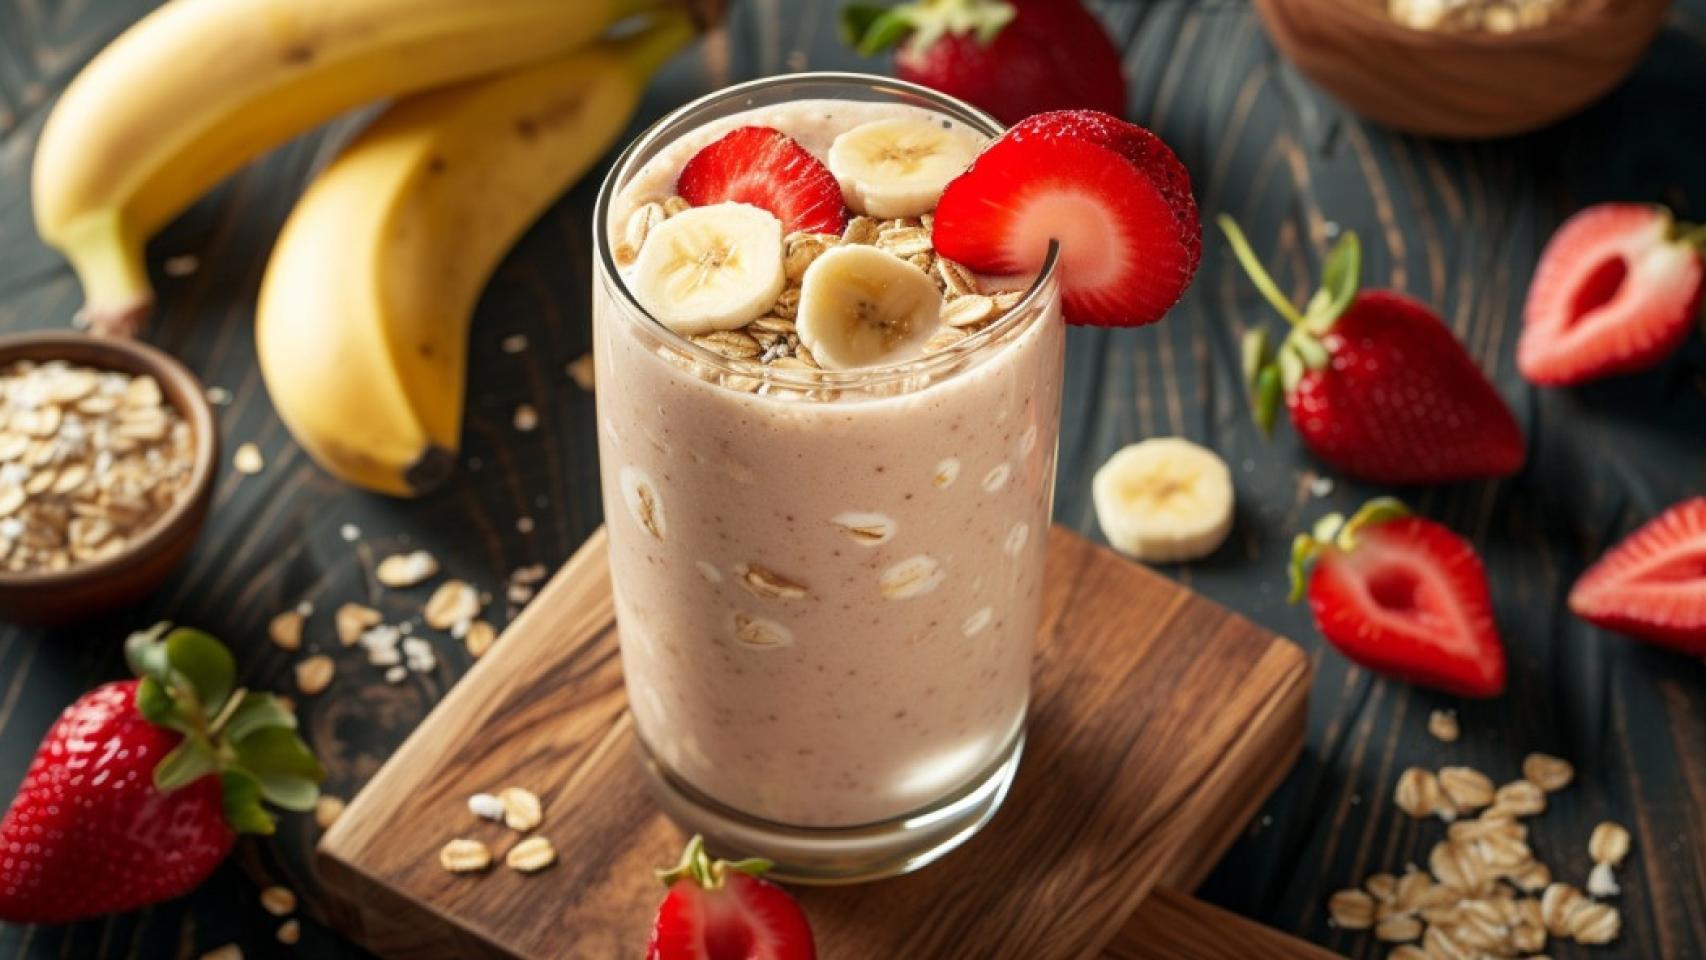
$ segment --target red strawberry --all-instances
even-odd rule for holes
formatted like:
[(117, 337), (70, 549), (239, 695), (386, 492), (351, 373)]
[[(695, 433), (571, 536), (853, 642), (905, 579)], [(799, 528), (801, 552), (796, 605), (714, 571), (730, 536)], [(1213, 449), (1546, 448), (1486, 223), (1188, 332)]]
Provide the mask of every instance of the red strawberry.
[(658, 871), (658, 876), (670, 889), (660, 907), (648, 943), (647, 960), (816, 960), (815, 944), (805, 916), (790, 896), (781, 888), (759, 876), (770, 867), (768, 861), (748, 860), (732, 863), (709, 859), (700, 836), (691, 838), (678, 865), (674, 869)]
[(1266, 329), (1258, 326), (1245, 335), (1244, 356), (1258, 424), (1270, 431), (1282, 393), (1294, 428), (1314, 455), (1355, 478), (1372, 483), (1428, 484), (1512, 474), (1525, 461), (1525, 442), (1515, 420), (1498, 393), (1438, 316), (1422, 303), (1388, 290), (1357, 291), (1361, 249), (1355, 233), (1345, 232), (1331, 253), (1323, 272), (1323, 284), (1302, 313), (1285, 300), (1234, 222), (1224, 215), (1218, 219), (1241, 263), (1265, 297), (1293, 328), (1275, 355), (1269, 349)]
[(862, 55), (870, 56), (905, 39), (895, 58), (896, 76), (964, 99), (1011, 125), (1034, 113), (1075, 108), (1093, 109), (1119, 116), (1125, 113), (1126, 93), (1119, 52), (1094, 16), (1076, 0), (923, 0), (891, 8), (857, 4), (843, 8), (844, 32)]
[(1494, 622), (1485, 571), (1472, 546), (1444, 526), (1410, 514), (1401, 502), (1387, 498), (1371, 501), (1347, 522), (1335, 514), (1321, 520), (1312, 534), (1300, 534), (1293, 545), (1292, 601), (1303, 598), (1305, 567), (1313, 560), (1306, 589), (1313, 618), (1325, 638), (1347, 658), (1369, 669), (1405, 681), (1468, 697), (1493, 697), (1503, 691), (1506, 678), (1506, 658)]
[(1677, 504), (1617, 544), (1579, 577), (1569, 594), (1569, 606), (1579, 617), (1604, 628), (1634, 635), (1695, 656), (1706, 656), (1706, 495)]
[(132, 638), (126, 649), (143, 680), (109, 683), (80, 698), (61, 715), (42, 742), (17, 795), (0, 824), (0, 922), (61, 923), (135, 908), (180, 896), (202, 883), (232, 849), (236, 832), (271, 833), (274, 821), (259, 805), (262, 797), (295, 810), (312, 807), (321, 771), (293, 730), (294, 720), (270, 695), (232, 691), (233, 663), (224, 648), (203, 633), (177, 629), (160, 640), (164, 626)]
[(825, 165), (786, 134), (769, 127), (749, 126), (738, 128), (698, 151), (685, 165), (678, 177), (677, 192), (691, 204), (701, 206), (727, 202), (745, 203), (765, 209), (782, 221), (785, 234), (797, 231), (840, 234), (848, 219), (840, 185)]
[(1157, 322), (1179, 300), (1194, 275), (1201, 254), (1201, 229), (1187, 171), (1167, 145), (1145, 128), (1090, 110), (1038, 114), (1017, 124), (983, 151), (967, 171), (948, 184), (934, 214), (933, 241), (939, 254), (980, 272), (1003, 274), (1034, 273), (1043, 266), (1051, 241), (1059, 241), (1062, 292), (1068, 322), (1101, 326), (1134, 326)]
[(1682, 345), (1696, 325), (1706, 284), (1706, 229), (1676, 223), (1664, 207), (1625, 203), (1605, 203), (1577, 212), (1558, 229), (1544, 249), (1529, 289), (1517, 357), (1518, 369), (1527, 380), (1542, 385), (1572, 385), (1601, 377), (1653, 367)]

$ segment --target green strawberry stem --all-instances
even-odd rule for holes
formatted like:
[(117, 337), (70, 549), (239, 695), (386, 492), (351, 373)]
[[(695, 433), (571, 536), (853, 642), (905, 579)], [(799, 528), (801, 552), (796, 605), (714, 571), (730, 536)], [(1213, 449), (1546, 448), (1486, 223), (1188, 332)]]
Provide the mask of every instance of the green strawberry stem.
[(689, 840), (677, 865), (672, 868), (655, 870), (657, 878), (668, 887), (685, 878), (690, 878), (703, 889), (716, 890), (722, 887), (730, 870), (757, 877), (768, 871), (773, 865), (770, 861), (759, 858), (750, 858), (732, 862), (719, 859), (712, 861), (705, 848), (703, 837), (696, 834)]
[(261, 801), (291, 810), (311, 810), (325, 773), (297, 732), (295, 717), (272, 695), (235, 687), (236, 663), (226, 648), (207, 633), (162, 623), (132, 635), (125, 645), (127, 659), (140, 679), (136, 695), (136, 708), (150, 723), (179, 732), (184, 738), (154, 769), (154, 785), (161, 791), (175, 790), (213, 774), (220, 775), (226, 819), (237, 832), (270, 834), (276, 823)]
[(1369, 500), (1347, 521), (1340, 513), (1330, 513), (1317, 520), (1310, 532), (1298, 534), (1293, 541), (1289, 570), (1291, 588), (1287, 602), (1296, 603), (1302, 600), (1306, 591), (1308, 569), (1321, 552), (1331, 547), (1347, 553), (1355, 548), (1360, 531), (1409, 515), (1411, 511), (1397, 498), (1385, 497)]
[(844, 40), (862, 56), (872, 56), (906, 41), (918, 49), (926, 48), (945, 35), (973, 34), (981, 44), (989, 44), (1016, 15), (1016, 7), (1002, 0), (918, 0), (892, 7), (863, 3), (848, 4), (841, 11), (841, 28)]
[(1257, 256), (1240, 227), (1229, 215), (1221, 214), (1217, 218), (1217, 223), (1225, 234), (1239, 263), (1258, 290), (1274, 309), (1294, 328), (1303, 324), (1303, 316), (1280, 290)]

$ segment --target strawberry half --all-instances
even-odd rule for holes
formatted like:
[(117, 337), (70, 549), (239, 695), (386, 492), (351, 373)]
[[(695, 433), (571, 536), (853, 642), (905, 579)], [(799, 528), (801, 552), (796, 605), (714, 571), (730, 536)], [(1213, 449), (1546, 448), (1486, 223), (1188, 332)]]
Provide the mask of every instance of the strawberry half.
[(1706, 495), (1678, 503), (1624, 539), (1584, 572), (1571, 589), (1568, 600), (1570, 609), (1584, 619), (1604, 628), (1636, 636), (1694, 656), (1706, 656)]
[(1625, 203), (1605, 203), (1579, 211), (1561, 226), (1544, 249), (1529, 288), (1517, 354), (1518, 370), (1530, 382), (1545, 385), (1571, 385), (1602, 377), (1651, 368), (1680, 347), (1695, 327), (1706, 288), (1706, 228), (1676, 223), (1664, 207)]
[(271, 696), (233, 688), (235, 668), (228, 651), (205, 633), (162, 626), (130, 638), (126, 653), (143, 679), (105, 684), (74, 702), (50, 728), (0, 826), (0, 922), (62, 923), (136, 908), (180, 896), (202, 883), (231, 851), (237, 832), (271, 834), (275, 821), (261, 806), (262, 798), (290, 810), (312, 809), (323, 772), (294, 731), (295, 719)]
[(1387, 497), (1369, 502), (1348, 521), (1335, 514), (1321, 519), (1311, 534), (1300, 534), (1294, 541), (1291, 570), (1293, 603), (1307, 595), (1314, 619), (1323, 636), (1348, 659), (1373, 671), (1413, 683), (1468, 697), (1493, 697), (1504, 690), (1507, 661), (1494, 622), (1485, 571), (1471, 544), (1443, 526), (1411, 514), (1402, 503)]
[(1180, 299), (1194, 275), (1201, 254), (1201, 230), (1187, 170), (1164, 142), (1144, 128), (1095, 111), (1063, 111), (1036, 115), (1017, 124), (983, 150), (967, 171), (947, 185), (936, 209), (932, 239), (939, 254), (979, 272), (1009, 275), (1035, 273), (1044, 265), (1051, 241), (1059, 241), (1062, 294), (1068, 323), (1102, 326), (1140, 326), (1158, 321)]
[(784, 234), (798, 231), (840, 234), (849, 218), (839, 183), (825, 165), (793, 139), (777, 129), (749, 125), (734, 130), (698, 151), (680, 171), (676, 188), (679, 195), (696, 207), (731, 202), (747, 203), (770, 212), (782, 222)]
[(815, 947), (810, 928), (800, 908), (784, 890), (759, 876), (771, 865), (764, 860), (745, 860), (734, 863), (709, 859), (701, 836), (691, 838), (677, 867), (656, 872), (670, 890), (661, 905), (648, 942), (647, 960), (815, 960)]
[(1313, 455), (1362, 481), (1391, 484), (1428, 484), (1507, 475), (1521, 467), (1526, 455), (1524, 437), (1501, 397), (1439, 317), (1418, 301), (1388, 290), (1359, 291), (1360, 243), (1349, 230), (1337, 242), (1324, 265), (1322, 286), (1301, 313), (1284, 298), (1235, 223), (1223, 214), (1218, 220), (1242, 266), (1265, 298), (1292, 326), (1277, 351), (1271, 351), (1266, 327), (1251, 328), (1243, 343), (1244, 365), (1258, 426), (1270, 433), (1282, 396), (1294, 428)]
[(893, 61), (897, 77), (933, 88), (972, 103), (1011, 125), (1035, 113), (1074, 108), (1093, 109), (1119, 116), (1125, 113), (1126, 91), (1119, 51), (1094, 15), (1077, 0), (922, 0), (893, 7), (854, 3), (842, 9), (843, 33), (863, 56), (869, 56), (900, 43)]

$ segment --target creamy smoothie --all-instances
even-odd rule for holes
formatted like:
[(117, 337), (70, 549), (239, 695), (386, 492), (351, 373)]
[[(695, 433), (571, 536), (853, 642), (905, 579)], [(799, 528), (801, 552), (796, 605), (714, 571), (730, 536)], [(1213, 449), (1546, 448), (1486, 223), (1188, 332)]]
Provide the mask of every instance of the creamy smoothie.
[[(844, 134), (876, 121), (917, 120), (977, 146), (993, 132), (914, 105), (799, 98), (719, 117), (669, 140), (607, 187), (605, 255), (593, 298), (602, 481), (624, 670), (636, 730), (657, 764), (695, 792), (742, 815), (789, 827), (846, 828), (896, 820), (958, 796), (1015, 763), (1023, 729), (1052, 495), (1064, 335), (1052, 276), (1004, 278), (975, 277), (936, 257), (929, 244), (929, 204), (909, 217), (863, 214), (921, 202), (901, 185), (844, 183), (847, 221), (838, 233), (780, 229), (781, 290), (756, 281), (745, 292), (763, 303), (760, 316), (742, 322), (719, 292), (716, 324), (699, 324), (690, 279), (664, 292), (644, 272), (652, 245), (678, 242), (662, 225), (705, 209), (682, 198), (683, 171), (705, 147), (744, 127), (778, 131), (826, 164)], [(856, 304), (867, 280), (882, 286), (869, 311)], [(747, 217), (772, 231), (767, 213)]]

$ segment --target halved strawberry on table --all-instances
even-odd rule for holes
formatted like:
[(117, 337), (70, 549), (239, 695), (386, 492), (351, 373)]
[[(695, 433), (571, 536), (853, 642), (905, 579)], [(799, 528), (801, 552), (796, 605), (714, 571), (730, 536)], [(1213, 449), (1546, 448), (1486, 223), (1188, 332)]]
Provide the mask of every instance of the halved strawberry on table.
[(1377, 673), (1465, 697), (1491, 697), (1503, 692), (1506, 680), (1506, 658), (1494, 620), (1485, 570), (1472, 545), (1444, 526), (1413, 514), (1397, 499), (1373, 499), (1348, 520), (1336, 514), (1321, 518), (1311, 533), (1298, 535), (1293, 544), (1291, 574), (1293, 603), (1307, 596), (1312, 615), (1323, 636), (1348, 659)]
[(1078, 110), (1038, 114), (1018, 123), (984, 149), (965, 172), (948, 184), (937, 205), (932, 240), (940, 255), (981, 273), (1011, 275), (1035, 273), (1043, 267), (1052, 241), (1060, 243), (1059, 266), (1065, 317), (1069, 323), (1100, 326), (1137, 326), (1157, 322), (1182, 296), (1194, 275), (1201, 255), (1201, 228), (1187, 170), (1163, 141), (1145, 128), (1103, 113)]
[(1391, 290), (1360, 290), (1361, 251), (1355, 232), (1346, 231), (1324, 262), (1322, 286), (1301, 312), (1283, 296), (1234, 221), (1222, 214), (1218, 221), (1251, 281), (1291, 328), (1276, 351), (1263, 325), (1247, 331), (1243, 344), (1244, 368), (1258, 426), (1270, 432), (1283, 398), (1294, 429), (1314, 456), (1365, 482), (1396, 484), (1430, 484), (1512, 474), (1523, 464), (1527, 450), (1521, 430), (1502, 398), (1440, 318), (1424, 304)]
[(1627, 634), (1694, 656), (1706, 656), (1706, 495), (1676, 504), (1614, 546), (1580, 576), (1570, 591), (1568, 602), (1571, 610), (1583, 619), (1607, 629)]
[(784, 233), (803, 232), (840, 234), (849, 219), (840, 184), (827, 167), (795, 140), (773, 127), (745, 126), (734, 130), (699, 150), (682, 168), (675, 187), (679, 195), (695, 207), (729, 202), (744, 203), (766, 210), (781, 220)]
[(1517, 354), (1518, 371), (1531, 382), (1544, 385), (1569, 385), (1655, 366), (1682, 345), (1699, 323), (1706, 273), (1706, 227), (1677, 223), (1665, 207), (1630, 203), (1604, 203), (1584, 209), (1565, 221), (1545, 247), (1528, 290)]
[(771, 864), (757, 859), (732, 862), (710, 859), (701, 836), (695, 836), (688, 842), (680, 862), (674, 868), (656, 871), (669, 890), (659, 909), (648, 943), (647, 960), (815, 960), (816, 950), (810, 927), (801, 909), (785, 890), (761, 877)]
[(295, 731), (295, 718), (271, 695), (234, 688), (235, 665), (224, 647), (203, 632), (161, 626), (129, 639), (126, 655), (141, 679), (105, 684), (72, 703), (49, 730), (0, 826), (0, 922), (63, 923), (136, 908), (180, 896), (201, 884), (228, 855), (239, 833), (271, 834), (275, 823), (261, 801), (292, 810), (312, 809), (324, 773)]

